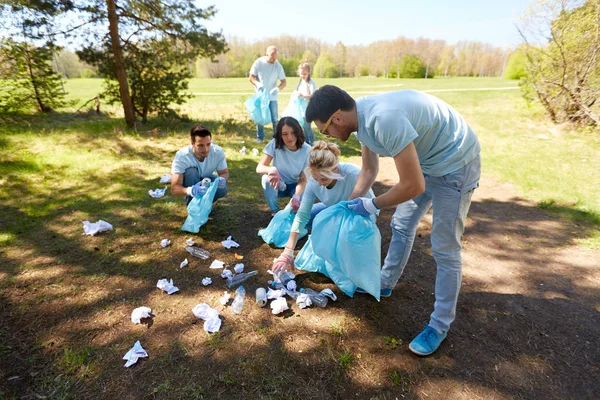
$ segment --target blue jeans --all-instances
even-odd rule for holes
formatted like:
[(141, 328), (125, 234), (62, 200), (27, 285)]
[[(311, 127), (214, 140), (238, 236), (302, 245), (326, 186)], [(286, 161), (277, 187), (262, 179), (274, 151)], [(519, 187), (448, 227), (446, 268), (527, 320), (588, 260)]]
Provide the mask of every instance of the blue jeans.
[[(273, 132), (275, 132), (278, 121), (278, 105), (277, 101), (270, 101), (269, 106), (270, 111), (271, 115), (271, 119), (273, 127)], [(262, 125), (257, 124), (257, 139), (262, 140), (264, 139), (264, 126)]]
[(274, 189), (269, 183), (268, 175), (262, 175), (261, 182), (262, 187), (268, 204), (271, 212), (275, 212), (279, 211), (278, 200), (279, 197), (287, 197), (291, 198), (295, 193), (297, 183), (286, 184), (287, 186), (286, 190), (282, 191)]
[(437, 266), (435, 286), (435, 302), (429, 325), (438, 330), (447, 331), (455, 318), (456, 306), (462, 278), (461, 237), (464, 230), (464, 225), (474, 189), (478, 187), (481, 168), (479, 155), (478, 157), (460, 169), (442, 177), (424, 176), (426, 184), (425, 192), (411, 200), (398, 205), (391, 221), (392, 237), (384, 264), (382, 268), (381, 281), (381, 289), (393, 289), (400, 277), (410, 256), (419, 221), (429, 209), (433, 206), (433, 218), (431, 240), (433, 256)]
[(311, 126), (312, 125), (307, 122), (305, 122), (303, 126), (303, 129), (306, 141), (309, 145), (312, 145), (315, 141), (315, 136)]
[[(201, 181), (205, 177), (201, 177), (199, 171), (196, 167), (190, 167), (185, 170), (183, 180), (183, 186), (188, 187), (192, 186)], [(220, 198), (225, 197), (228, 192), (228, 188), (226, 185), (224, 189), (217, 189), (215, 196), (213, 200), (213, 203)], [(215, 181), (218, 177), (214, 172), (212, 175), (208, 176), (211, 180), (211, 181)], [(190, 204), (188, 203), (194, 198), (188, 195), (186, 198), (186, 204)]]
[(313, 221), (317, 214), (327, 208), (327, 206), (323, 203), (314, 203), (311, 209), (309, 220), (306, 226), (306, 229), (311, 230), (312, 230), (312, 225)]

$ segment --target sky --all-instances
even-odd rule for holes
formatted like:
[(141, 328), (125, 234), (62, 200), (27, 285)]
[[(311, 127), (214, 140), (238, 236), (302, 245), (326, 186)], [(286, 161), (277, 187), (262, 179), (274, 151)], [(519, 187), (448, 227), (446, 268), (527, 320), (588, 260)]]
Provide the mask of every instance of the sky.
[(306, 0), (302, 1), (270, 0), (249, 1), (245, 0), (197, 0), (196, 4), (201, 8), (214, 4), (219, 11), (213, 19), (204, 23), (210, 31), (222, 30), (226, 36), (235, 35), (251, 41), (284, 34), (318, 38), (333, 45), (340, 40), (346, 45), (364, 45), (380, 40), (394, 39), (400, 36), (415, 39), (419, 37), (444, 40), (450, 44), (463, 40), (484, 42), (500, 47), (515, 47), (521, 42), (515, 26), (530, 4), (531, 0), (358, 0)]

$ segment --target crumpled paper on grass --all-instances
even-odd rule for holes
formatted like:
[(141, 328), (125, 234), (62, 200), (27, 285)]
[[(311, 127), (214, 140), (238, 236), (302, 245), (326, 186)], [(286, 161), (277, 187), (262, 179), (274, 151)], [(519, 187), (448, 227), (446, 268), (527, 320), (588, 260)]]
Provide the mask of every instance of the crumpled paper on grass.
[(267, 298), (270, 299), (275, 299), (283, 297), (285, 294), (284, 290), (275, 290), (271, 288), (270, 287), (267, 293)]
[(239, 274), (239, 273), (243, 272), (244, 268), (244, 264), (243, 263), (239, 263), (234, 266), (234, 271)]
[(246, 155), (246, 148), (244, 145), (240, 151), (239, 151), (242, 155)]
[(171, 244), (171, 241), (168, 239), (162, 239), (160, 243), (163, 248), (165, 248)]
[(131, 315), (131, 319), (134, 324), (141, 324), (141, 319), (147, 318), (151, 318), (153, 316), (151, 308), (143, 306), (144, 307), (139, 307), (133, 310), (132, 314)]
[(102, 220), (98, 220), (96, 223), (92, 223), (88, 221), (83, 221), (84, 228), (84, 234), (93, 236), (99, 233), (104, 231), (113, 230), (113, 226), (107, 222)]
[(153, 191), (154, 190), (149, 190), (148, 193), (151, 197), (156, 198), (161, 198), (164, 196), (167, 189), (166, 185), (163, 189), (160, 189), (158, 188)]
[(225, 306), (227, 304), (231, 297), (229, 292), (225, 290), (223, 296), (219, 298), (219, 302), (223, 305)]
[(189, 264), (189, 262), (187, 258), (185, 259), (180, 264), (180, 269), (183, 268)]
[(202, 283), (204, 286), (208, 286), (208, 285), (212, 284), (212, 279), (209, 277), (204, 277), (206, 278), (202, 279)]
[(229, 249), (233, 247), (239, 247), (239, 244), (236, 242), (232, 240), (232, 236), (228, 236), (228, 238), (224, 241), (222, 241), (223, 246)]
[(224, 264), (226, 264), (222, 261), (215, 259), (211, 264), (209, 268), (214, 269), (219, 269), (224, 268)]
[(289, 309), (289, 307), (285, 298), (283, 297), (279, 297), (271, 302), (270, 307), (272, 309), (272, 313), (276, 315), (281, 313)]
[(193, 246), (195, 244), (195, 240), (194, 242), (193, 238), (189, 238), (186, 240), (186, 244), (189, 246)]
[(167, 174), (160, 177), (160, 183), (171, 183), (171, 175), (169, 174)]
[(156, 286), (160, 289), (164, 291), (169, 295), (178, 291), (179, 291), (179, 289), (173, 285), (173, 280), (162, 279), (158, 281)]
[(195, 306), (192, 310), (193, 314), (197, 317), (205, 321), (204, 324), (204, 330), (209, 333), (217, 332), (220, 330), (221, 322), (218, 311), (212, 308), (205, 303), (202, 303)]
[(259, 154), (259, 150), (255, 148), (254, 149), (253, 147), (252, 152), (254, 156), (258, 156)]
[(123, 359), (128, 361), (123, 366), (127, 368), (129, 367), (137, 362), (139, 358), (143, 358), (148, 357), (148, 353), (142, 347), (138, 340), (134, 345), (125, 355)]
[(221, 274), (221, 277), (224, 279), (232, 278), (233, 274), (230, 270), (226, 269), (225, 268)]

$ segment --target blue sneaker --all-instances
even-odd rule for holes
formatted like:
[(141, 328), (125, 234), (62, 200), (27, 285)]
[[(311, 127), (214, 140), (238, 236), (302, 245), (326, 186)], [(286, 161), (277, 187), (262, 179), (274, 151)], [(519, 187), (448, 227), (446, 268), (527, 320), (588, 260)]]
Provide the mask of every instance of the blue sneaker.
[(439, 331), (432, 327), (428, 325), (426, 325), (424, 330), (410, 343), (409, 348), (412, 352), (418, 355), (422, 356), (426, 356), (431, 354), (435, 352), (439, 347), (441, 343), (447, 336), (447, 332), (439, 333)]
[[(381, 289), (380, 292), (380, 297), (390, 297), (392, 293), (392, 289)], [(369, 294), (368, 292), (363, 289), (359, 287), (357, 287), (355, 291), (357, 293), (365, 294)]]

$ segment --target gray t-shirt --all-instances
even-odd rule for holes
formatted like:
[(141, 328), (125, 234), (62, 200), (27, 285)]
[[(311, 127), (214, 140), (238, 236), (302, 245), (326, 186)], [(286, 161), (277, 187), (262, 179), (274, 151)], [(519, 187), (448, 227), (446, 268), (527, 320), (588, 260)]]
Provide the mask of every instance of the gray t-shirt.
[[(277, 86), (277, 81), (286, 79), (285, 73), (283, 67), (277, 60), (272, 64), (267, 62), (265, 57), (260, 57), (253, 63), (249, 73), (257, 77), (259, 81), (263, 84), (264, 89), (268, 92)], [(277, 101), (277, 95), (270, 95), (270, 101)]]
[(295, 151), (291, 151), (284, 145), (282, 149), (277, 149), (275, 146), (275, 139), (272, 139), (262, 151), (273, 158), (273, 164), (277, 169), (283, 181), (287, 184), (298, 183), (300, 175), (308, 165), (308, 157), (311, 146), (306, 143), (299, 149)]
[(197, 167), (202, 178), (210, 176), (215, 171), (227, 169), (227, 163), (223, 149), (219, 146), (212, 143), (209, 155), (201, 162), (193, 155), (192, 144), (179, 150), (176, 154), (172, 164), (171, 173), (174, 174), (184, 174), (185, 170), (191, 167)]

